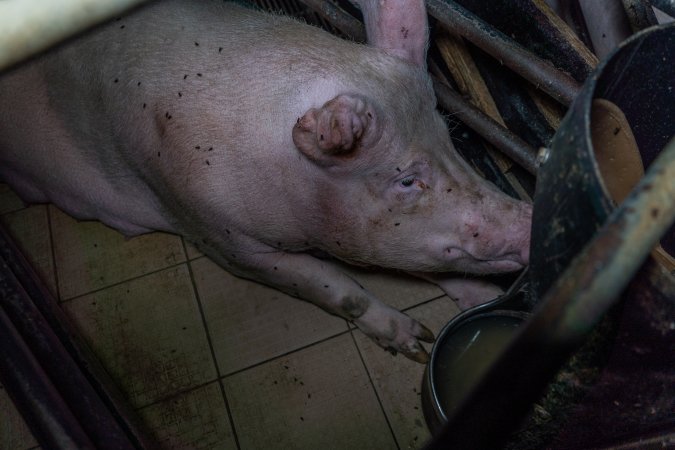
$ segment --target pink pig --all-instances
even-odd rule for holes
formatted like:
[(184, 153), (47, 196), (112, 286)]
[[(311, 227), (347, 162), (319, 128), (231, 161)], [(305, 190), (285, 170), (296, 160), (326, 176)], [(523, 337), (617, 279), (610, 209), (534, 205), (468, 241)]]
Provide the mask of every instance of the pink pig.
[(438, 112), (426, 65), (427, 21), (423, 0), (383, 0), (363, 3), (369, 46), (349, 42), (295, 20), (218, 2), (188, 2), (167, 0), (146, 6), (128, 17), (107, 24), (3, 75), (0, 80), (0, 174), (27, 202), (51, 202), (78, 219), (97, 219), (129, 236), (156, 230), (182, 234), (227, 270), (311, 302), (354, 323), (380, 345), (423, 363), (428, 357), (418, 340), (433, 341), (433, 334), (421, 324), (379, 300), (342, 271), (334, 261), (309, 255), (316, 249), (348, 263), (379, 266), (418, 273), (436, 279), (449, 295), (468, 301), (485, 300), (499, 291), (483, 282), (464, 279), (464, 273), (484, 274), (518, 270), (528, 263), (531, 205), (508, 197), (474, 173), (453, 148), (444, 120)]

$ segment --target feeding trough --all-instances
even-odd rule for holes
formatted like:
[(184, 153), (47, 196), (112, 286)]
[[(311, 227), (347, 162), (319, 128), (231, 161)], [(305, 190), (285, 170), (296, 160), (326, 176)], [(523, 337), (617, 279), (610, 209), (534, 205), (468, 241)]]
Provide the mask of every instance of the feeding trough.
[[(581, 446), (636, 445), (640, 442), (673, 443), (675, 392), (671, 389), (675, 382), (675, 283), (673, 259), (675, 252), (675, 231), (670, 220), (662, 217), (674, 208), (673, 181), (654, 181), (674, 164), (662, 161), (647, 179), (642, 179), (643, 168), (649, 169), (675, 134), (675, 25), (649, 28), (626, 41), (589, 77), (558, 130), (550, 148), (542, 153), (534, 204), (530, 274), (530, 305), (536, 305), (534, 313), (507, 346), (495, 363), (449, 411), (431, 415), (430, 428), (438, 430), (446, 414), (449, 425), (439, 435), (437, 442), (462, 448), (496, 448), (511, 440), (511, 448), (538, 448), (542, 445), (577, 448)], [(565, 407), (564, 420), (547, 429), (546, 442), (514, 443), (512, 435), (561, 366), (566, 363), (610, 308), (614, 304), (613, 327), (616, 334), (606, 351), (604, 365), (590, 368), (600, 373), (592, 380), (582, 380), (587, 395)], [(468, 310), (442, 332), (436, 346), (443, 346), (452, 340), (444, 333), (457, 332), (477, 314)], [(640, 179), (641, 184), (620, 210), (614, 211)], [(438, 374), (432, 374), (426, 381), (439, 382)], [(442, 390), (432, 382), (431, 393)], [(438, 370), (432, 356), (431, 372)], [(641, 266), (644, 255), (653, 255)], [(434, 349), (434, 355), (443, 354), (443, 349)]]

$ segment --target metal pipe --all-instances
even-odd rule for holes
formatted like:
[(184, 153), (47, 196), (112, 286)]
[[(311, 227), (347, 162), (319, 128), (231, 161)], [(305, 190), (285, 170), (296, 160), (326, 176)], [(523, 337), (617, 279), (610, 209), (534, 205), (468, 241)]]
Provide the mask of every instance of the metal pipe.
[(502, 125), (465, 100), (462, 96), (446, 85), (434, 79), (434, 88), (440, 105), (468, 126), (530, 173), (536, 175), (537, 170), (536, 163), (536, 151), (518, 136)]
[[(5, 230), (0, 225), (0, 283), (7, 293), (15, 291), (16, 295), (3, 295), (0, 299), (0, 306), (20, 335), (41, 367), (40, 376), (48, 377), (48, 381), (59, 387), (59, 394), (90, 439), (101, 449), (150, 448), (155, 446), (137, 425), (134, 415), (114, 391), (114, 387), (94, 356), (84, 352), (84, 345), (78, 345), (79, 337), (51, 294), (45, 287), (26, 259), (22, 255)], [(32, 411), (20, 411), (30, 416)]]
[(654, 11), (648, 1), (642, 0), (622, 0), (625, 12), (632, 30), (635, 33), (654, 25), (658, 24)]
[(366, 37), (365, 28), (361, 22), (343, 9), (331, 2), (323, 0), (301, 0), (305, 5), (314, 11), (345, 35), (357, 42), (366, 42)]
[[(42, 368), (2, 308), (0, 308), (0, 365), (0, 379), (13, 401), (17, 405), (37, 440), (43, 448), (54, 449), (95, 449), (93, 444), (54, 385), (44, 372)], [(0, 287), (3, 296), (16, 296), (21, 295), (5, 285), (1, 270), (0, 273)]]
[(675, 219), (675, 139), (670, 141), (623, 204), (612, 213), (605, 224), (547, 293), (534, 316), (525, 326), (451, 417), (447, 427), (427, 448), (460, 448), (485, 449), (500, 448), (523, 419), (550, 380), (619, 297), (658, 241)]
[(0, 72), (17, 63), (41, 52), (69, 37), (90, 27), (122, 13), (148, 0), (51, 0), (46, 2), (37, 0), (5, 0), (0, 2)]
[[(434, 79), (434, 88), (440, 105), (458, 118), (468, 126), (530, 173), (536, 174), (536, 152), (532, 147), (515, 134), (491, 118), (468, 102), (452, 89), (439, 81)], [(342, 18), (337, 21), (332, 14), (322, 15), (330, 24), (351, 37), (360, 36), (365, 40), (365, 30), (362, 23), (341, 9), (339, 14), (344, 14), (352, 20)], [(323, 0), (300, 0), (315, 11), (331, 9), (330, 2)]]
[(498, 60), (515, 72), (552, 97), (565, 106), (569, 106), (579, 92), (581, 87), (579, 83), (567, 74), (558, 70), (548, 62), (532, 54), (517, 43), (464, 8), (449, 0), (426, 0), (427, 12), (448, 28), (452, 32), (460, 35)]

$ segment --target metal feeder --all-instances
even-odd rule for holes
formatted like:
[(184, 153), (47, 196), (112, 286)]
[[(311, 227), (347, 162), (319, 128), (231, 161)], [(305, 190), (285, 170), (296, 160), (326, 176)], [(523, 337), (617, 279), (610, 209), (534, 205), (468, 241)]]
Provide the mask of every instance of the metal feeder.
[[(530, 265), (530, 306), (536, 306), (534, 314), (488, 371), (448, 418), (448, 424), (427, 448), (528, 448), (526, 443), (513, 443), (513, 437), (552, 378), (577, 350), (612, 306), (617, 308), (616, 334), (599, 377), (583, 400), (575, 406), (545, 444), (547, 448), (603, 448), (616, 445), (633, 449), (645, 444), (666, 445), (675, 443), (675, 280), (672, 256), (675, 252), (675, 146), (675, 28), (672, 24), (647, 29), (624, 42), (589, 78), (561, 124), (550, 149), (542, 150), (535, 197)], [(639, 179), (639, 183), (619, 208), (615, 207)], [(654, 256), (642, 264), (659, 240)], [(647, 168), (648, 174), (641, 178), (641, 165)]]

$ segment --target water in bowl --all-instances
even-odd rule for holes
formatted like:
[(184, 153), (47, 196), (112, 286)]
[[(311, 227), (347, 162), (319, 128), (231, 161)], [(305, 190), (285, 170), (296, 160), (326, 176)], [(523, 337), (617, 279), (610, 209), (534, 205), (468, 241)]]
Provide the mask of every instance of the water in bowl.
[(506, 315), (496, 315), (490, 314), (476, 317), (462, 324), (445, 338), (436, 359), (435, 368), (435, 386), (438, 402), (447, 417), (457, 407), (459, 403), (480, 378), (485, 371), (501, 352), (523, 322), (521, 317)]

